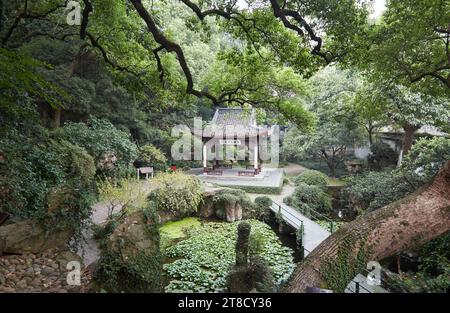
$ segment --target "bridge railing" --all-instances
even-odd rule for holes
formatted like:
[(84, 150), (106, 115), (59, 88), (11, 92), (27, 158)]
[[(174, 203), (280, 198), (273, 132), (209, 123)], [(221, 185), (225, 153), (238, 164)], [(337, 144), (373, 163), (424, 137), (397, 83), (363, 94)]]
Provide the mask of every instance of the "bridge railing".
[[(335, 223), (334, 221), (325, 215), (312, 209), (307, 209), (304, 207), (299, 209), (295, 208), (295, 210), (297, 210), (302, 214), (307, 217), (317, 221), (318, 220), (326, 221), (327, 225), (326, 229), (331, 233), (332, 233), (336, 230)], [(290, 212), (288, 210), (284, 209), (282, 205), (274, 201), (272, 201), (272, 205), (273, 205), (278, 208), (278, 212), (288, 214), (291, 221), (292, 219), (301, 221), (295, 216)], [(323, 226), (319, 224), (322, 228)]]

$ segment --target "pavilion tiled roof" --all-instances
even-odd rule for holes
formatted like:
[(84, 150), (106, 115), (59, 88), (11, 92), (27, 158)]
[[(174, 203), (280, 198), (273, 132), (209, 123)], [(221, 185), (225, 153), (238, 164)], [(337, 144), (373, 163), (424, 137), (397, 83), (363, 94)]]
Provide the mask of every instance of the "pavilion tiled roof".
[(255, 114), (253, 109), (248, 110), (240, 108), (218, 108), (216, 111), (212, 121), (213, 124), (220, 126), (225, 126), (230, 125), (248, 127), (256, 127), (256, 121)]

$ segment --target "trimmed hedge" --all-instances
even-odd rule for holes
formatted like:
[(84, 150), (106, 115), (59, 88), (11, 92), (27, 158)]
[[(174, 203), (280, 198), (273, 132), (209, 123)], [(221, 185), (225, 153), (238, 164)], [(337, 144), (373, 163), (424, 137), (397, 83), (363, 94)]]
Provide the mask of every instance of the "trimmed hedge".
[(240, 189), (243, 190), (248, 193), (269, 194), (280, 194), (282, 190), (282, 186), (274, 187), (251, 186), (234, 185), (220, 185), (220, 187), (236, 189)]

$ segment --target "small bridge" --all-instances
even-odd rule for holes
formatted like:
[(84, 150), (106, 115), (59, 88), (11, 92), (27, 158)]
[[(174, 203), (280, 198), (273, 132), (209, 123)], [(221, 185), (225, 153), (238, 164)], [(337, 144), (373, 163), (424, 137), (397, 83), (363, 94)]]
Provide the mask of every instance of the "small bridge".
[[(305, 257), (312, 251), (334, 231), (333, 221), (318, 212), (314, 211), (304, 212), (310, 216), (314, 215), (329, 223), (328, 230), (325, 229), (317, 223), (306, 216), (297, 210), (285, 204), (272, 201), (272, 204), (270, 208), (275, 214), (279, 214), (285, 223), (297, 230), (303, 225), (303, 239), (304, 255)], [(348, 285), (344, 293), (387, 293), (386, 290), (379, 286), (369, 285), (367, 282), (367, 277), (359, 273)], [(370, 274), (366, 270), (364, 274)]]
[[(305, 250), (305, 256), (309, 254), (312, 251), (324, 240), (332, 233), (325, 229), (318, 224), (295, 209), (285, 204), (279, 203), (273, 201), (272, 203), (271, 210), (276, 214), (280, 214), (285, 223), (297, 230), (303, 223), (304, 233), (303, 242)], [(334, 227), (330, 226), (331, 230)]]

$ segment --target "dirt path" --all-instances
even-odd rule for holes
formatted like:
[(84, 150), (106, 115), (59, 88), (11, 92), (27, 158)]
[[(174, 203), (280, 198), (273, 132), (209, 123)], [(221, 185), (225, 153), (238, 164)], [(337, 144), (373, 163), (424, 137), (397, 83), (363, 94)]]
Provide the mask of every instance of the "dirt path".
[(283, 168), (284, 172), (285, 172), (286, 176), (293, 177), (291, 176), (296, 176), (308, 169), (298, 164), (292, 163), (288, 163), (288, 165)]

